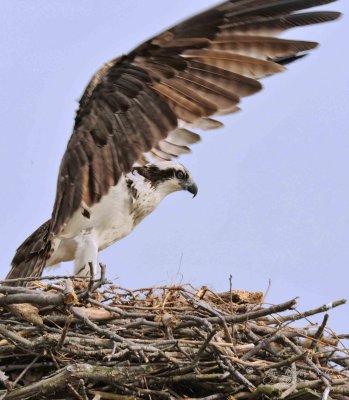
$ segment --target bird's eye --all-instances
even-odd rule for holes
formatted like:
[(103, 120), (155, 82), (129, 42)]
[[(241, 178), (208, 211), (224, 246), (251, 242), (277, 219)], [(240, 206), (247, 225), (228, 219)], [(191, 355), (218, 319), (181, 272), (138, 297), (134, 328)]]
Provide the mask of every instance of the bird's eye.
[(185, 175), (183, 171), (180, 170), (176, 172), (176, 177), (181, 180), (185, 178)]

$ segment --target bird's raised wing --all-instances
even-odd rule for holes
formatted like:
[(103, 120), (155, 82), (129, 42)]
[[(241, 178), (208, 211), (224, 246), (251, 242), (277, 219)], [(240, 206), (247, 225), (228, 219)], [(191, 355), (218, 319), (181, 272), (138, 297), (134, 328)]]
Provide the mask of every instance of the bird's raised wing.
[(135, 163), (143, 163), (149, 155), (157, 159), (168, 159), (189, 151), (187, 145), (199, 140), (200, 136), (183, 127), (191, 126), (206, 129), (218, 127), (220, 123), (209, 118), (213, 115), (235, 112), (241, 97), (253, 94), (262, 89), (258, 79), (282, 71), (283, 65), (298, 58), (318, 45), (313, 42), (281, 39), (275, 36), (290, 28), (335, 20), (340, 14), (336, 12), (299, 12), (304, 9), (332, 2), (334, 0), (231, 0), (216, 6), (181, 23), (147, 41), (128, 54), (105, 64), (92, 79), (82, 96), (73, 131), (61, 164), (51, 225), (51, 233), (58, 234), (83, 201), (88, 205), (96, 203), (116, 184), (123, 173), (128, 173)]

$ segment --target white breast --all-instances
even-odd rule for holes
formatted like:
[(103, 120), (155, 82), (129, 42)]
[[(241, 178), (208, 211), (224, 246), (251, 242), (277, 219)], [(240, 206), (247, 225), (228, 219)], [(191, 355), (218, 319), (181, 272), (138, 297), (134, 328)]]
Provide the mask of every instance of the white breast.
[[(127, 180), (130, 175), (121, 177), (117, 185), (111, 188), (108, 194), (102, 197), (100, 202), (90, 207), (84, 204), (77, 210), (63, 230), (55, 240), (55, 249), (47, 265), (53, 265), (62, 261), (74, 259), (77, 241), (83, 232), (93, 232), (97, 242), (98, 250), (102, 250), (117, 241), (128, 235), (139, 222), (146, 216), (153, 211), (158, 204), (160, 199), (154, 190), (145, 182), (143, 177), (131, 175), (132, 180), (132, 184), (127, 185)], [(135, 190), (130, 191), (128, 186)]]
[(84, 232), (93, 230), (98, 244), (98, 248), (104, 248), (113, 242), (120, 239), (129, 233), (133, 229), (132, 206), (132, 198), (127, 187), (125, 177), (121, 177), (117, 185), (111, 188), (107, 195), (103, 196), (100, 202), (90, 207), (84, 204), (75, 213), (60, 235), (60, 239), (70, 239), (79, 235)]

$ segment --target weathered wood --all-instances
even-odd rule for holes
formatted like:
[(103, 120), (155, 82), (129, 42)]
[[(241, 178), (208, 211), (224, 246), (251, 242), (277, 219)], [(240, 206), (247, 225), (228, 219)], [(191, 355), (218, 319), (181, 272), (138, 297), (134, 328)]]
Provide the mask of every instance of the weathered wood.
[[(285, 326), (285, 321), (300, 320), (295, 315), (307, 316), (329, 310), (329, 304), (303, 313), (286, 312), (296, 307), (295, 299), (279, 304), (266, 306), (255, 301), (259, 295), (244, 293), (244, 299), (251, 299), (250, 303), (240, 299), (236, 304), (233, 300), (233, 290), (226, 295), (216, 294), (206, 288), (196, 290), (189, 286), (158, 287), (133, 290), (106, 285), (95, 291), (102, 282), (67, 278), (67, 280), (48, 284), (38, 283), (26, 289), (0, 286), (0, 303), (5, 309), (0, 315), (0, 371), (3, 377), (0, 381), (0, 399), (58, 398), (129, 400), (134, 399), (172, 400), (181, 398), (207, 400), (226, 399), (255, 400), (266, 397), (295, 400), (329, 399), (338, 396), (349, 397), (349, 374), (334, 367), (346, 361), (349, 353), (336, 338), (327, 334), (327, 316), (320, 326), (309, 330), (309, 320), (304, 321), (308, 328)], [(43, 323), (33, 325), (28, 317), (11, 310), (12, 305), (20, 307), (23, 301), (35, 309)], [(340, 301), (331, 303), (336, 306), (344, 302)]]

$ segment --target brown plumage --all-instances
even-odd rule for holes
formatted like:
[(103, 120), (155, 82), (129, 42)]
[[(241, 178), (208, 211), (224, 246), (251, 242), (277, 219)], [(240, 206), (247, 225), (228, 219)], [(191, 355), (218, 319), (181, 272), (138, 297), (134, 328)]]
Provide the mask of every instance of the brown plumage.
[(232, 0), (224, 2), (173, 27), (143, 43), (128, 54), (106, 63), (93, 77), (80, 101), (80, 107), (76, 116), (74, 129), (61, 163), (52, 217), (28, 238), (18, 249), (12, 263), (12, 268), (7, 278), (40, 275), (50, 253), (54, 237), (60, 234), (69, 220), (84, 201), (88, 206), (97, 203), (118, 181), (121, 175), (129, 172), (135, 163), (144, 163), (149, 155), (158, 160), (169, 159), (189, 151), (187, 145), (199, 140), (199, 136), (177, 125), (184, 122), (186, 127), (215, 128), (221, 124), (207, 117), (238, 111), (239, 98), (258, 92), (262, 86), (257, 79), (282, 71), (282, 64), (290, 62), (316, 46), (314, 42), (281, 39), (274, 36), (290, 28), (325, 22), (338, 18), (339, 12), (297, 12), (308, 8), (332, 2), (334, 0)]
[(49, 255), (51, 250), (51, 241), (49, 240), (50, 228), (50, 220), (48, 220), (37, 229), (23, 242), (17, 250), (15, 256), (12, 261), (12, 268), (5, 279), (10, 279), (23, 278), (33, 276), (41, 276), (43, 270), (45, 266), (45, 262)]

